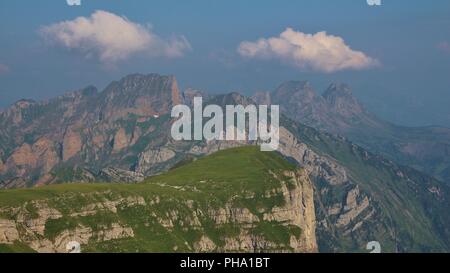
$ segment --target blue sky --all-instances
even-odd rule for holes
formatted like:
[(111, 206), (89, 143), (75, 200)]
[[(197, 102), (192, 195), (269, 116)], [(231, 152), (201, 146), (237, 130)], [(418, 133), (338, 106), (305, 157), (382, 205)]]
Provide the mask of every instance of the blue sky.
[[(450, 126), (450, 0), (383, 0), (381, 7), (369, 7), (365, 0), (255, 1), (222, 1), (206, 0), (202, 1), (82, 0), (81, 7), (69, 7), (64, 0), (29, 1), (25, 0), (1, 0), (0, 8), (0, 109), (22, 98), (45, 99), (93, 84), (101, 89), (111, 81), (131, 73), (148, 73), (175, 74), (182, 88), (190, 87), (214, 93), (234, 91), (250, 94), (258, 90), (272, 90), (284, 80), (310, 80), (319, 92), (323, 91), (329, 83), (336, 81), (349, 83), (353, 88), (355, 95), (378, 114), (392, 121), (408, 125), (423, 125), (436, 124)], [(88, 18), (98, 9), (119, 16), (125, 16), (129, 22), (143, 26), (151, 25), (151, 33), (163, 41), (185, 37), (191, 49), (183, 48), (181, 56), (172, 57), (167, 54), (133, 54), (113, 63), (102, 61), (99, 56), (101, 52), (87, 54), (81, 50), (48, 43), (39, 30), (63, 21), (72, 20), (80, 16)], [(254, 42), (261, 38), (277, 37), (289, 27), (296, 31), (311, 35), (324, 30), (329, 35), (341, 37), (350, 48), (378, 61), (380, 65), (359, 69), (344, 69), (328, 72), (297, 65), (272, 54), (271, 58), (249, 58), (240, 54), (237, 50), (242, 41)]]

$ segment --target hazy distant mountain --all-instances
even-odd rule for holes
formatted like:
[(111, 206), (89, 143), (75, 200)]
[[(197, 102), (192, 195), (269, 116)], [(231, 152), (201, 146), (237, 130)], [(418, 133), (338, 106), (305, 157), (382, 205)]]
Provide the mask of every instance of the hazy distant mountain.
[[(258, 93), (252, 98), (260, 104), (269, 101), (274, 104), (280, 104), (283, 113), (292, 119), (316, 128), (344, 136), (373, 152), (383, 155), (400, 163), (414, 167), (446, 182), (450, 182), (450, 129), (438, 127), (405, 127), (394, 125), (378, 118), (367, 110), (352, 94), (350, 87), (344, 84), (333, 84), (321, 95), (317, 94), (308, 82), (292, 81), (281, 84), (274, 92), (264, 94)], [(263, 101), (259, 98), (265, 97)]]
[[(103, 91), (99, 93), (92, 87), (45, 102), (20, 101), (0, 114), (1, 155), (0, 176), (2, 186), (7, 188), (67, 182), (88, 182), (99, 181), (126, 182), (141, 181), (147, 176), (163, 172), (217, 151), (239, 146), (255, 144), (247, 141), (232, 142), (204, 141), (191, 142), (175, 141), (170, 137), (170, 110), (172, 106), (187, 98), (189, 94), (180, 95), (174, 77), (151, 75), (131, 75), (111, 84)], [(314, 186), (315, 216), (317, 220), (316, 232), (319, 251), (365, 251), (366, 242), (377, 239), (383, 245), (383, 251), (448, 251), (450, 247), (450, 200), (450, 191), (448, 185), (408, 167), (404, 167), (367, 151), (343, 138), (304, 125), (282, 115), (281, 120), (279, 153), (292, 162), (305, 169)], [(298, 115), (305, 113), (304, 119), (310, 124), (316, 121), (319, 128), (329, 127), (339, 121), (337, 128), (356, 128), (355, 122), (363, 120), (365, 124), (374, 118), (351, 97), (348, 87), (335, 85), (323, 96), (316, 96), (309, 84), (292, 82), (279, 89), (276, 98), (280, 103), (284, 112), (292, 111)], [(207, 103), (226, 104), (251, 104), (255, 101), (236, 93), (210, 97)]]

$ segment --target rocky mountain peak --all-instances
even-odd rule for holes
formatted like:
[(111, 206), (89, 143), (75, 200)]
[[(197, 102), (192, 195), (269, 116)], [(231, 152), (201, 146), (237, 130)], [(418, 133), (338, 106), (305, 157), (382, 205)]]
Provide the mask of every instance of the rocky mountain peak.
[(257, 104), (266, 105), (271, 105), (272, 103), (271, 93), (269, 92), (264, 91), (261, 91), (257, 92), (251, 97)]
[(290, 103), (294, 102), (297, 104), (307, 105), (312, 103), (317, 100), (318, 97), (311, 84), (307, 81), (289, 81), (282, 84), (276, 89), (272, 95), (272, 103), (281, 104)]
[(210, 95), (208, 93), (198, 90), (190, 88), (187, 88), (183, 93), (183, 100), (186, 105), (193, 106), (193, 99), (196, 97), (202, 97), (203, 101), (207, 101), (210, 99)]
[(23, 112), (25, 111), (34, 105), (38, 104), (37, 103), (36, 101), (28, 99), (21, 99), (13, 104), (9, 107), (0, 113), (0, 124), (12, 124), (17, 124), (21, 122), (22, 122), (23, 116)]
[(344, 83), (332, 83), (323, 94), (322, 96), (325, 98), (331, 97), (334, 96), (353, 96), (350, 86)]
[(346, 116), (358, 114), (364, 112), (364, 108), (359, 102), (353, 95), (351, 89), (347, 84), (341, 83), (332, 83), (327, 89), (322, 96), (333, 110), (337, 112)]
[(182, 104), (182, 96), (179, 91), (177, 82), (174, 76), (164, 76), (157, 74), (150, 74), (146, 75), (138, 74), (133, 74), (125, 77), (118, 81), (111, 83), (102, 93), (100, 100), (100, 104), (102, 104), (102, 112), (105, 117), (110, 117), (114, 119), (123, 118), (130, 114), (134, 114), (140, 116), (146, 116), (161, 115), (169, 113), (173, 105)]
[(98, 89), (94, 86), (90, 85), (92, 86), (87, 86), (87, 87), (77, 92), (82, 96), (87, 97), (89, 97), (96, 96), (98, 93)]
[(291, 95), (300, 93), (305, 94), (315, 93), (314, 92), (312, 85), (307, 81), (289, 81), (280, 85), (274, 92), (278, 95)]
[(150, 86), (156, 82), (161, 82), (166, 84), (176, 79), (172, 76), (164, 76), (154, 73), (150, 73), (152, 74), (131, 74), (124, 77), (118, 81), (118, 83), (122, 88), (123, 86), (124, 91), (136, 91), (140, 89), (140, 88), (144, 88)]
[(28, 106), (32, 105), (36, 103), (36, 101), (29, 99), (22, 99), (20, 100), (19, 100), (13, 104), (13, 107), (18, 108), (24, 109), (25, 108), (30, 107)]
[(115, 92), (119, 92), (128, 95), (145, 95), (150, 94), (155, 95), (161, 92), (167, 91), (168, 88), (171, 91), (176, 91), (173, 95), (177, 96), (181, 98), (178, 88), (177, 82), (175, 77), (171, 75), (165, 76), (154, 73), (149, 74), (131, 74), (124, 77), (118, 81), (113, 82), (105, 89), (104, 93)]
[(318, 122), (323, 123), (326, 118), (327, 120), (328, 107), (324, 99), (315, 92), (311, 84), (306, 81), (291, 81), (281, 84), (272, 94), (272, 104), (279, 104), (281, 112), (292, 118), (300, 119), (309, 125), (314, 124)]
[(244, 106), (254, 104), (256, 103), (251, 99), (236, 92), (230, 92), (232, 93), (223, 94), (215, 96), (214, 98), (209, 101), (208, 100), (208, 104), (216, 104), (221, 106), (230, 105), (242, 105)]

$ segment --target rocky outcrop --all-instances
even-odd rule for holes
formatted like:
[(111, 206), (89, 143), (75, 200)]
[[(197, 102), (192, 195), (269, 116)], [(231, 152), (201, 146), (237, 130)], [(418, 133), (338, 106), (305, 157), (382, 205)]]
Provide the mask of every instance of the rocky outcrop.
[(313, 186), (306, 171), (291, 171), (283, 173), (287, 177), (291, 177), (294, 184), (294, 190), (289, 190), (286, 184), (281, 186), (281, 193), (285, 200), (285, 205), (282, 207), (277, 207), (273, 208), (272, 213), (264, 213), (264, 220), (269, 221), (290, 222), (295, 226), (297, 226), (302, 229), (302, 235), (305, 239), (304, 241), (300, 240), (294, 236), (291, 236), (290, 243), (294, 249), (308, 249), (311, 251), (318, 251), (315, 229), (316, 227), (316, 219), (314, 205), (314, 193)]
[(120, 128), (115, 135), (114, 138), (113, 143), (114, 141), (113, 148), (113, 152), (118, 152), (125, 148), (129, 145), (130, 139), (129, 141), (129, 136), (127, 135), (125, 130), (124, 128)]
[[(51, 207), (48, 201), (41, 200), (28, 202), (20, 207), (13, 207), (1, 208), (0, 213), (14, 216), (14, 220), (0, 219), (0, 244), (12, 244), (19, 242), (27, 245), (32, 249), (38, 252), (50, 253), (53, 252), (67, 252), (66, 246), (70, 241), (75, 241), (81, 244), (88, 244), (90, 240), (101, 242), (125, 238), (134, 237), (133, 229), (117, 222), (102, 226), (98, 226), (94, 229), (79, 223), (71, 228), (61, 230), (55, 234), (49, 235), (48, 229), (49, 227), (49, 221), (61, 219), (68, 216)], [(96, 205), (94, 204), (89, 207), (84, 208), (78, 213), (72, 213), (71, 217), (85, 216), (94, 215), (102, 211), (105, 207), (109, 207), (113, 211), (117, 212), (116, 207), (121, 204), (128, 206), (132, 206), (142, 204), (142, 199), (129, 198), (115, 201), (111, 203)]]
[(48, 206), (47, 202), (35, 201), (29, 202), (29, 206), (33, 208), (33, 210), (25, 210), (17, 209), (18, 213), (16, 217), (18, 223), (22, 223), (27, 231), (31, 233), (39, 235), (44, 236), (45, 232), (45, 226), (48, 220), (52, 218), (52, 220), (61, 218), (62, 214), (57, 210)]
[(3, 167), (3, 172), (9, 171), (15, 173), (17, 177), (21, 178), (25, 178), (28, 173), (35, 169), (39, 169), (42, 174), (48, 173), (59, 161), (59, 157), (54, 142), (49, 139), (45, 137), (39, 139), (32, 145), (26, 143), (22, 145), (14, 151), (8, 159)]
[(206, 143), (201, 144), (192, 146), (189, 151), (190, 154), (199, 155), (208, 155), (218, 151), (232, 148), (244, 146), (249, 144), (249, 142), (245, 141), (217, 141), (213, 140)]
[(138, 162), (135, 171), (139, 173), (146, 173), (154, 167), (155, 165), (163, 163), (175, 157), (176, 153), (172, 150), (168, 148), (162, 147), (162, 148), (154, 150), (152, 149), (142, 152), (139, 156)]
[(19, 235), (18, 230), (17, 230), (15, 221), (12, 220), (0, 219), (0, 244), (5, 244), (14, 242), (18, 240), (19, 239)]
[(42, 137), (36, 141), (33, 145), (32, 149), (37, 158), (39, 158), (39, 164), (42, 169), (41, 173), (45, 174), (50, 172), (53, 168), (55, 166), (59, 163), (60, 160), (58, 154), (57, 146), (50, 138)]
[(100, 173), (96, 176), (99, 178), (103, 181), (112, 182), (128, 182), (126, 183), (140, 182), (144, 180), (145, 176), (141, 173), (114, 168), (110, 167), (111, 168), (106, 168), (101, 170)]
[[(338, 213), (339, 217), (336, 224), (337, 227), (343, 227), (347, 226), (359, 216), (363, 211), (367, 209), (370, 205), (368, 197), (364, 197), (361, 201), (356, 200), (361, 196), (358, 186), (353, 189), (347, 193), (346, 201), (345, 199), (345, 205), (342, 210)], [(353, 229), (357, 228), (357, 227), (363, 223), (358, 223), (357, 222), (358, 226), (354, 226)]]
[(193, 101), (195, 97), (200, 97), (202, 98), (204, 102), (209, 100), (211, 97), (209, 94), (198, 90), (192, 89), (188, 89), (183, 92), (183, 98), (184, 104), (189, 105), (187, 106), (193, 107)]

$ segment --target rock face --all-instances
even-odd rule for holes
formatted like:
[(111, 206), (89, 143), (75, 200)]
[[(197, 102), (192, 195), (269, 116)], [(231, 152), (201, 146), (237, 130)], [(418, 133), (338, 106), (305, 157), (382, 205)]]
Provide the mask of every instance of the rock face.
[(62, 148), (63, 150), (62, 161), (66, 161), (70, 159), (80, 152), (82, 147), (82, 142), (80, 134), (74, 131), (70, 128), (67, 131), (64, 136)]
[[(111, 167), (128, 171), (135, 171), (137, 161), (130, 161), (130, 157), (137, 157), (147, 145), (154, 147), (166, 142), (169, 130), (163, 130), (170, 125), (168, 119), (172, 106), (182, 102), (182, 97), (178, 90), (177, 82), (173, 76), (161, 76), (156, 74), (144, 75), (129, 75), (117, 82), (112, 83), (102, 92), (98, 93), (96, 89), (91, 87), (43, 102), (21, 100), (0, 114), (0, 188), (22, 187), (25, 181), (28, 186), (71, 180), (67, 173), (76, 173), (75, 169), (86, 168), (91, 174), (96, 174), (105, 168)], [(155, 160), (142, 155), (142, 160), (149, 160), (149, 166), (139, 168), (148, 170)], [(158, 134), (154, 133), (156, 126), (160, 126)], [(164, 151), (161, 155), (165, 159)]]
[(292, 177), (295, 182), (295, 190), (289, 190), (284, 184), (282, 187), (282, 194), (285, 200), (285, 207), (277, 207), (272, 210), (272, 213), (264, 214), (264, 220), (273, 221), (291, 222), (298, 227), (303, 227), (303, 233), (306, 240), (302, 242), (294, 237), (290, 239), (292, 245), (294, 245), (294, 249), (307, 249), (310, 251), (317, 251), (318, 247), (316, 241), (316, 220), (314, 206), (314, 195), (313, 186), (306, 171), (300, 171), (292, 172), (293, 171), (284, 173), (285, 177)]
[(87, 227), (80, 224), (72, 228), (60, 230), (57, 234), (49, 235), (49, 223), (63, 219), (63, 214), (56, 209), (50, 207), (46, 201), (32, 201), (21, 207), (7, 208), (2, 208), (0, 212), (15, 216), (15, 220), (8, 220), (0, 219), (0, 244), (14, 244), (18, 242), (25, 244), (35, 251), (47, 253), (56, 252), (64, 253), (67, 252), (66, 245), (72, 241), (76, 241), (82, 244), (87, 244), (91, 239), (99, 242), (134, 237), (133, 230), (119, 223), (112, 223), (108, 226), (105, 225), (94, 231), (91, 227)]
[(324, 100), (319, 95), (318, 97), (309, 82), (301, 82), (293, 81), (282, 84), (272, 95), (272, 103), (280, 105), (280, 109), (282, 113), (292, 113), (292, 115), (301, 115), (307, 117), (313, 117), (318, 119), (318, 123), (325, 124), (328, 122), (329, 117), (325, 114), (327, 106)]
[(136, 172), (142, 173), (146, 173), (152, 169), (156, 164), (159, 164), (164, 163), (175, 157), (176, 153), (172, 150), (164, 147), (156, 150), (149, 150), (142, 152), (139, 156), (139, 158), (136, 169)]
[(101, 170), (97, 177), (98, 177), (103, 181), (112, 182), (116, 181), (132, 183), (135, 182), (139, 182), (143, 181), (145, 177), (142, 173), (130, 171), (109, 167)]
[(177, 83), (175, 77), (171, 76), (162, 76), (155, 74), (145, 75), (136, 74), (128, 76), (117, 82), (112, 83), (100, 94), (101, 114), (101, 119), (112, 120), (116, 120), (126, 118), (131, 114), (143, 117), (170, 113), (171, 107), (182, 102), (182, 98), (179, 92)]
[(113, 148), (113, 152), (118, 152), (125, 148), (129, 145), (129, 138), (127, 134), (126, 133), (124, 128), (120, 128), (115, 135), (114, 138), (113, 143), (114, 141)]
[(280, 153), (286, 156), (294, 159), (303, 166), (304, 166), (310, 175), (321, 179), (332, 185), (341, 185), (349, 180), (346, 170), (334, 160), (324, 156), (320, 156), (312, 150), (305, 144), (301, 142), (290, 132), (286, 128), (282, 127), (280, 129)]
[(1, 219), (0, 222), (0, 243), (5, 243), (14, 242), (19, 239), (19, 234), (16, 227), (16, 223), (14, 221)]

